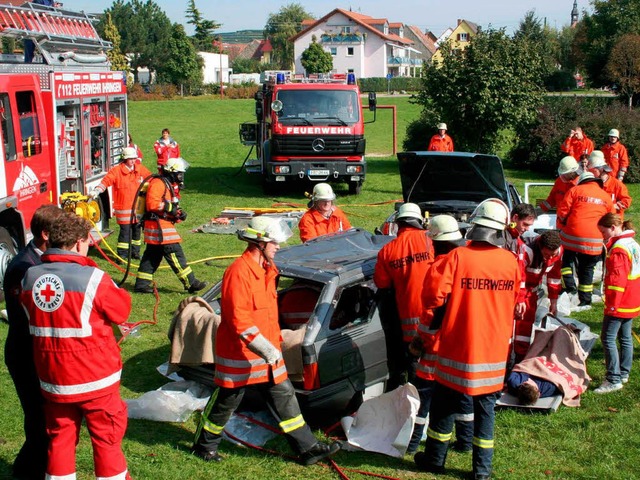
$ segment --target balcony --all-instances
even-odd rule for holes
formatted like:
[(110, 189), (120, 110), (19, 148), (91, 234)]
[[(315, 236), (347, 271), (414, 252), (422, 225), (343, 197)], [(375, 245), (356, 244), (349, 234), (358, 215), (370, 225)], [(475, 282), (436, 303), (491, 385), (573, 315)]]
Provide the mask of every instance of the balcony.
[(424, 60), (417, 58), (400, 57), (394, 56), (396, 57), (389, 57), (387, 64), (389, 66), (401, 65), (412, 66), (422, 66)]
[(353, 33), (338, 33), (334, 34), (328, 33), (322, 34), (320, 38), (320, 42), (326, 44), (343, 44), (348, 43), (352, 44), (355, 43), (359, 44), (366, 40), (366, 33), (362, 34), (359, 32), (355, 32)]

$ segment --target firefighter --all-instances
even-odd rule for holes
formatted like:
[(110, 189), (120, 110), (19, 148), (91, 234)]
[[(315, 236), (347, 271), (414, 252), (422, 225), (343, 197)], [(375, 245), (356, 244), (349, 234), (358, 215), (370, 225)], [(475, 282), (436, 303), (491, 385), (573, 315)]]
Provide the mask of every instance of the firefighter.
[(161, 137), (157, 139), (154, 145), (154, 150), (157, 156), (157, 163), (159, 171), (161, 171), (163, 166), (167, 163), (170, 158), (180, 158), (181, 156), (179, 144), (170, 136), (170, 131), (168, 128), (164, 128), (161, 133)]
[(528, 352), (531, 342), (531, 336), (533, 325), (535, 321), (538, 301), (539, 290), (544, 277), (546, 277), (548, 297), (550, 302), (549, 311), (551, 315), (557, 315), (557, 300), (562, 290), (561, 277), (562, 254), (563, 250), (559, 233), (554, 230), (550, 230), (537, 237), (531, 244), (524, 246), (524, 276), (522, 280), (520, 294), (518, 302), (524, 306), (520, 313), (516, 315), (514, 344), (515, 362), (519, 363)]
[(131, 256), (135, 259), (140, 259), (141, 237), (141, 227), (136, 218), (132, 213), (138, 190), (143, 181), (152, 175), (146, 167), (140, 163), (136, 149), (132, 147), (124, 147), (121, 159), (121, 163), (113, 167), (102, 180), (90, 193), (90, 197), (94, 199), (111, 186), (113, 190), (113, 206), (116, 220), (120, 228), (117, 246), (117, 253), (120, 258), (126, 260), (129, 255), (129, 246), (131, 242)]
[(47, 452), (49, 440), (46, 431), (43, 407), (44, 402), (34, 364), (32, 339), (29, 332), (29, 323), (25, 312), (20, 303), (21, 283), (29, 267), (41, 264), (41, 256), (47, 249), (47, 242), (51, 228), (63, 217), (63, 210), (51, 204), (38, 207), (31, 220), (30, 229), (34, 239), (14, 257), (7, 267), (3, 282), (7, 314), (9, 324), (5, 346), (5, 363), (13, 381), (24, 413), (24, 428), (25, 440), (13, 464), (13, 476), (19, 478), (44, 478), (47, 462)]
[[(444, 311), (444, 306), (434, 310), (421, 310), (420, 315), (420, 322), (418, 326), (418, 334), (414, 337), (410, 346), (413, 355), (417, 357), (419, 362), (416, 369), (415, 377), (412, 381), (417, 388), (420, 398), (420, 406), (417, 414), (411, 439), (407, 449), (407, 454), (411, 454), (416, 452), (423, 434), (430, 407), (432, 393), (435, 386), (434, 376), (435, 356), (437, 352), (438, 338), (434, 320), (434, 316), (440, 319)], [(429, 268), (433, 268), (437, 262), (441, 262), (448, 252), (457, 247), (465, 244), (456, 219), (449, 215), (437, 215), (430, 220), (428, 234), (432, 241), (435, 255), (435, 262)], [(470, 450), (473, 432), (473, 406), (470, 397), (462, 408), (462, 412), (456, 415), (456, 441), (452, 447), (457, 451), (463, 452)], [(420, 289), (420, 305), (422, 306), (422, 293), (424, 281)]]
[(429, 143), (427, 151), (454, 152), (454, 144), (452, 139), (447, 133), (447, 127), (446, 123), (440, 123), (437, 125), (438, 133), (432, 136)]
[[(559, 230), (564, 250), (562, 260), (562, 277), (563, 289), (571, 295), (577, 293), (580, 307), (591, 306), (593, 287), (593, 278), (595, 267), (602, 253), (602, 235), (597, 227), (598, 220), (605, 214), (613, 211), (614, 207), (610, 197), (604, 190), (602, 186), (602, 179), (596, 177), (590, 172), (584, 172), (580, 177), (577, 185), (566, 194), (557, 210), (557, 226)], [(574, 267), (577, 272), (578, 282), (577, 288), (574, 277)]]
[(546, 200), (541, 203), (540, 207), (543, 212), (548, 212), (552, 210), (556, 210), (563, 197), (569, 189), (576, 185), (579, 175), (580, 167), (576, 159), (571, 156), (566, 156), (561, 159), (558, 168), (558, 177), (555, 181), (553, 186)]
[[(633, 359), (632, 323), (634, 318), (640, 314), (640, 246), (634, 238), (635, 234), (632, 224), (628, 221), (623, 223), (621, 218), (617, 215), (609, 213), (601, 218), (598, 223), (598, 228), (603, 235), (608, 251), (604, 279), (605, 301), (604, 316), (601, 337), (605, 355), (606, 375), (604, 382), (594, 392), (600, 394), (607, 393), (621, 389), (628, 382)], [(620, 345), (620, 353), (617, 348), (616, 338)]]
[(594, 142), (585, 135), (581, 127), (576, 127), (569, 132), (570, 133), (561, 146), (561, 150), (565, 153), (574, 157), (584, 168), (586, 164), (588, 156), (594, 149)]
[(446, 304), (439, 333), (439, 340), (434, 373), (436, 384), (430, 410), (425, 451), (416, 453), (415, 462), (422, 470), (442, 474), (452, 432), (455, 415), (465, 394), (472, 396), (474, 415), (473, 453), (473, 473), (476, 479), (489, 478), (491, 474), (494, 440), (495, 403), (503, 387), (510, 339), (513, 331), (513, 314), (519, 288), (520, 274), (518, 264), (512, 253), (502, 248), (504, 241), (503, 232), (509, 221), (509, 208), (499, 199), (487, 199), (479, 205), (470, 219), (472, 226), (466, 235), (470, 245), (456, 248), (426, 274), (423, 295), (423, 308), (432, 310)]
[(608, 134), (608, 142), (603, 145), (601, 149), (604, 155), (606, 162), (612, 169), (611, 176), (622, 182), (629, 166), (629, 161), (627, 149), (619, 140), (620, 134), (618, 129), (611, 129)]
[(311, 201), (311, 206), (300, 219), (299, 226), (301, 242), (305, 242), (319, 236), (331, 233), (344, 231), (350, 229), (351, 225), (344, 212), (334, 204), (336, 197), (330, 185), (326, 183), (319, 183), (314, 186)]
[(248, 387), (252, 388), (261, 394), (276, 417), (280, 428), (298, 451), (300, 462), (304, 465), (311, 465), (339, 450), (338, 444), (318, 442), (301, 414), (292, 384), (288, 377), (280, 346), (282, 338), (278, 320), (276, 281), (278, 271), (273, 261), (280, 244), (293, 235), (284, 221), (273, 217), (257, 216), (250, 220), (248, 228), (238, 231), (238, 238), (248, 243), (244, 253), (230, 265), (223, 275), (221, 291), (221, 321), (216, 334), (215, 345), (216, 367), (214, 381), (218, 387), (209, 400), (196, 433), (192, 453), (207, 462), (218, 462), (223, 459), (218, 452), (225, 424), (240, 403)]
[(164, 257), (185, 288), (191, 293), (197, 292), (206, 286), (206, 282), (197, 279), (187, 261), (180, 243), (181, 238), (176, 229), (174, 224), (185, 220), (187, 215), (181, 207), (174, 192), (184, 187), (184, 174), (189, 165), (183, 158), (170, 158), (162, 168), (162, 175), (151, 179), (146, 193), (146, 211), (144, 215), (144, 239), (146, 246), (138, 271), (134, 291), (140, 293), (153, 293), (153, 275)]
[(89, 431), (93, 450), (95, 477), (100, 478), (125, 479), (130, 478), (121, 445), (127, 426), (127, 407), (119, 393), (122, 359), (111, 325), (125, 323), (131, 311), (131, 296), (121, 288), (87, 256), (91, 240), (91, 223), (66, 211), (49, 232), (49, 248), (42, 255), (42, 264), (30, 268), (26, 274), (20, 299), (29, 317), (29, 328), (33, 338), (34, 359), (42, 393), (45, 399), (44, 409), (47, 429), (50, 440), (46, 479), (76, 479), (76, 447), (83, 418)]
[(624, 211), (631, 206), (632, 199), (625, 184), (614, 176), (612, 167), (607, 164), (603, 152), (598, 150), (594, 150), (589, 157), (588, 170), (597, 178), (602, 179), (604, 191), (609, 194), (614, 204), (615, 212), (619, 215), (621, 219), (624, 219)]

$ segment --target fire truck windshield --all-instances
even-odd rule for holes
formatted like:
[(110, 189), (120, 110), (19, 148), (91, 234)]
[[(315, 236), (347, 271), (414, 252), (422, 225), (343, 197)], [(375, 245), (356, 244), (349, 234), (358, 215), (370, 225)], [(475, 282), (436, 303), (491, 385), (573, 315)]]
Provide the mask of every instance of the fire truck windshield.
[(317, 125), (350, 125), (358, 122), (360, 114), (357, 95), (356, 91), (338, 90), (282, 90), (277, 93), (277, 99), (282, 102), (282, 109), (277, 113), (278, 119), (281, 123), (292, 124)]

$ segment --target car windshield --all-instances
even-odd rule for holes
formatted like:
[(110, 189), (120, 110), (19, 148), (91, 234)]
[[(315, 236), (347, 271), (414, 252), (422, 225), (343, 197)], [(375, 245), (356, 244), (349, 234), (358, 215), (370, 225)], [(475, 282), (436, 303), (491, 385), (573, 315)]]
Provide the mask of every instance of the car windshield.
[(278, 92), (277, 97), (282, 103), (282, 110), (277, 113), (280, 123), (307, 125), (350, 125), (358, 122), (360, 114), (356, 92), (343, 90), (283, 90)]

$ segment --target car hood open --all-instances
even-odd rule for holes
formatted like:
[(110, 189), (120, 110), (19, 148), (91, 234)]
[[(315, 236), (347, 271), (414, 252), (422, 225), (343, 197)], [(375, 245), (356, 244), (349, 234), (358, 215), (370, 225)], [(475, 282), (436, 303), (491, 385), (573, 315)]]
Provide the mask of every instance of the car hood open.
[(494, 155), (478, 154), (462, 152), (446, 152), (411, 151), (397, 153), (404, 201), (420, 204), (436, 202), (442, 202), (450, 204), (458, 203), (461, 208), (466, 204), (471, 207), (488, 198), (499, 198), (508, 203), (509, 196), (507, 183), (500, 159)]

